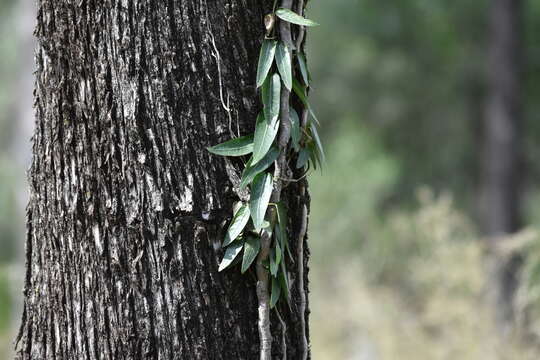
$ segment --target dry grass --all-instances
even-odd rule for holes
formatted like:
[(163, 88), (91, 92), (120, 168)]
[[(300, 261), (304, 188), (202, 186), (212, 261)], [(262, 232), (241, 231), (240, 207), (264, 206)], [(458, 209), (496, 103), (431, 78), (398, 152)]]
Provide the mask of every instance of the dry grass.
[[(390, 237), (402, 245), (392, 247), (396, 252), (385, 250), (387, 268), (380, 271), (380, 276), (373, 281), (369, 266), (374, 259), (363, 260), (362, 254), (350, 255), (348, 260), (312, 269), (312, 338), (314, 358), (318, 360), (456, 360), (527, 360), (537, 359), (532, 349), (508, 339), (502, 344), (492, 321), (493, 317), (486, 303), (484, 253), (479, 240), (466, 219), (453, 208), (451, 198), (443, 195), (435, 200), (427, 191), (419, 195), (421, 208), (415, 213), (395, 213), (385, 220), (381, 237)], [(369, 240), (381, 244), (390, 241), (375, 237)]]

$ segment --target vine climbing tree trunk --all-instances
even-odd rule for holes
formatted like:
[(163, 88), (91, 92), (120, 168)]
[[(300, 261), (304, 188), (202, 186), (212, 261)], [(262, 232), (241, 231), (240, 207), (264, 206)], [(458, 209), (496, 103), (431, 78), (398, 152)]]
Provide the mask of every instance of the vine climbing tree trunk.
[[(271, 10), (272, 2), (237, 0), (196, 1), (86, 0), (38, 0), (36, 97), (36, 128), (33, 140), (33, 160), (29, 175), (31, 193), (27, 213), (26, 268), (23, 318), (17, 342), (18, 359), (254, 359), (259, 356), (258, 307), (255, 272), (242, 276), (239, 271), (217, 272), (222, 253), (221, 244), (235, 202), (248, 196), (239, 187), (242, 160), (213, 156), (205, 148), (231, 137), (252, 133), (260, 107), (255, 86), (256, 63), (265, 30), (262, 19)], [(292, 290), (291, 304), (271, 313), (272, 358), (305, 359), (308, 308), (306, 304), (308, 248), (303, 243), (303, 268), (290, 264)], [(302, 220), (310, 200), (303, 182), (287, 184), (280, 196), (290, 217), (289, 238), (305, 238), (305, 224)], [(291, 241), (292, 254), (299, 249)]]
[(496, 303), (497, 321), (502, 331), (506, 333), (513, 321), (513, 300), (517, 285), (517, 273), (520, 261), (518, 256), (498, 253), (499, 243), (518, 230), (522, 224), (520, 215), (522, 182), (521, 135), (521, 92), (520, 85), (522, 64), (521, 33), (522, 0), (494, 0), (491, 2), (489, 39), (487, 99), (483, 127), (484, 147), (483, 151), (481, 181), (481, 222), (483, 232), (489, 239), (495, 260), (492, 286)]

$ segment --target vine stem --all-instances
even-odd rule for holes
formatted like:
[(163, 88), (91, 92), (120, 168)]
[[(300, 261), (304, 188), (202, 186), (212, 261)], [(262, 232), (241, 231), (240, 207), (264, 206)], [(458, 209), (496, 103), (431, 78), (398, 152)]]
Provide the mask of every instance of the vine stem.
[(286, 324), (282, 318), (280, 313), (277, 309), (276, 311), (276, 315), (281, 325), (281, 330), (282, 336), (281, 340), (282, 346), (282, 360), (287, 360), (287, 353), (286, 334), (287, 328)]
[[(280, 21), (280, 33), (281, 41), (282, 41), (293, 51), (296, 47), (293, 41), (292, 40), (291, 30), (291, 26), (289, 22), (285, 21)], [(281, 4), (281, 8), (291, 10), (292, 8), (292, 0), (282, 0)]]
[(305, 313), (306, 309), (306, 296), (304, 286), (304, 241), (307, 229), (308, 210), (304, 200), (306, 189), (305, 182), (303, 182), (301, 186), (300, 195), (302, 203), (302, 213), (301, 224), (297, 242), (297, 262), (298, 266), (297, 270), (298, 274), (298, 279), (297, 283), (298, 285), (299, 301), (298, 308), (300, 320), (300, 324), (302, 348), (301, 360), (307, 360), (309, 347), (307, 342)]
[[(302, 346), (301, 360), (307, 360), (309, 353), (309, 346), (306, 333), (306, 321), (305, 317), (306, 307), (306, 292), (304, 284), (304, 243), (307, 230), (308, 212), (307, 206), (305, 202), (306, 188), (306, 181), (303, 181), (300, 189), (302, 205), (302, 214), (300, 230), (298, 235), (297, 244), (297, 259), (298, 287), (299, 301), (298, 308), (300, 320), (300, 334)], [(300, 25), (296, 40), (297, 51), (301, 53), (305, 40), (305, 27)], [(301, 129), (305, 129), (308, 121), (308, 109), (306, 105), (302, 110), (301, 117)], [(304, 8), (305, 4), (304, 0), (298, 0), (297, 13), (302, 16), (304, 12)]]
[[(260, 360), (271, 360), (271, 354), (272, 338), (270, 328), (270, 298), (268, 290), (269, 286), (269, 274), (264, 264), (268, 258), (270, 250), (271, 238), (271, 234), (266, 229), (262, 231), (261, 242), (261, 250), (257, 258), (257, 264), (256, 268), (257, 278), (258, 279), (256, 289), (258, 300), (258, 325), (260, 341)], [(272, 209), (267, 210), (273, 213)]]
[[(300, 51), (304, 40), (305, 34), (305, 27), (303, 26), (299, 26), (299, 29), (298, 34), (296, 40), (296, 48)], [(304, 0), (298, 0), (297, 9), (297, 13), (302, 16), (303, 15), (304, 7)]]
[[(269, 256), (272, 239), (272, 235), (267, 229), (263, 229), (261, 237), (261, 249), (257, 259), (257, 282), (258, 314), (259, 316), (258, 325), (260, 340), (260, 360), (271, 360), (272, 336), (270, 326), (269, 271), (264, 265), (267, 261)], [(291, 131), (291, 127), (289, 119), (290, 113), (290, 91), (282, 84), (280, 103), (280, 123), (278, 143), (280, 154), (275, 163), (274, 178), (274, 186), (270, 200), (273, 203), (278, 203), (281, 198), (281, 194), (283, 185), (282, 174), (286, 173), (287, 161), (286, 157)], [(281, 40), (291, 49), (296, 49), (295, 45), (292, 40), (291, 29), (291, 24), (285, 21), (279, 21), (279, 27)], [(302, 359), (307, 359), (308, 348), (305, 333), (305, 321), (304, 317), (305, 309), (305, 295), (303, 291), (303, 278), (302, 283), (301, 300), (303, 296), (303, 310), (301, 314), (302, 333), (303, 341)], [(272, 207), (267, 210), (266, 217), (270, 224), (274, 224), (277, 216), (275, 208)], [(293, 0), (281, 0), (281, 8), (292, 10)], [(286, 342), (282, 342), (284, 357), (287, 353)], [(305, 205), (303, 205), (302, 212), (302, 217), (307, 210)], [(303, 249), (302, 256), (299, 263), (303, 263)], [(285, 332), (286, 328), (281, 328)], [(301, 272), (303, 275), (303, 266)], [(283, 332), (282, 337), (285, 336)]]

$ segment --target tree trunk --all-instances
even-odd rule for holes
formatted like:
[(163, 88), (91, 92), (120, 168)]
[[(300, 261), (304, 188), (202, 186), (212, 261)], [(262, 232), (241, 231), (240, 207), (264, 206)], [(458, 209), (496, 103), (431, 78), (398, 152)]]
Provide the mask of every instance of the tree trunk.
[[(18, 359), (256, 359), (258, 355), (256, 276), (252, 274), (241, 275), (237, 268), (217, 273), (223, 251), (220, 247), (234, 203), (248, 195), (238, 190), (242, 160), (212, 156), (205, 148), (229, 139), (234, 134), (252, 133), (259, 107), (254, 83), (258, 53), (264, 34), (263, 18), (273, 3), (241, 0), (194, 1), (88, 0), (38, 0), (38, 39), (35, 105), (37, 118), (33, 151), (33, 161), (29, 175), (31, 194), (27, 217), (25, 306), (17, 348)], [(273, 358), (282, 358), (284, 350), (290, 359), (299, 359), (303, 346), (299, 324), (309, 311), (300, 315), (295, 300), (299, 295), (293, 288), (291, 307), (279, 308), (287, 333), (273, 312), (272, 316)], [(297, 184), (290, 184), (282, 195), (291, 217), (289, 232), (292, 239), (300, 232), (302, 211), (309, 196), (299, 196)]]
[[(490, 16), (487, 101), (484, 122), (484, 140), (481, 195), (481, 220), (482, 230), (494, 249), (506, 236), (519, 230), (521, 223), (520, 206), (522, 170), (520, 142), (521, 138), (520, 127), (521, 123), (520, 84), (522, 63), (521, 38), (521, 0), (492, 0)], [(498, 322), (504, 329), (513, 319), (512, 303), (517, 284), (516, 275), (520, 261), (517, 256), (497, 258), (494, 273), (494, 288), (497, 306)]]

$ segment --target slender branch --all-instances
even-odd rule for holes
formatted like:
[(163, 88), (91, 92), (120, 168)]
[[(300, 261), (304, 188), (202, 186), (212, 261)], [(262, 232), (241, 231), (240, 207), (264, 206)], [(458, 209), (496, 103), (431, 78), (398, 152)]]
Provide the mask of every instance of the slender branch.
[[(296, 40), (296, 50), (301, 51), (305, 35), (305, 27), (303, 26), (299, 26), (298, 34)], [(297, 13), (302, 16), (304, 11), (304, 0), (298, 0), (297, 9)]]
[[(272, 338), (270, 328), (270, 298), (268, 289), (269, 287), (269, 274), (264, 264), (268, 258), (270, 250), (271, 238), (271, 234), (266, 229), (262, 231), (261, 242), (261, 250), (257, 258), (256, 268), (257, 278), (258, 279), (256, 289), (258, 300), (258, 327), (260, 339), (260, 360), (271, 360), (271, 354)], [(269, 208), (268, 212), (272, 212), (273, 210)]]
[[(297, 267), (299, 303), (298, 308), (300, 320), (300, 333), (302, 348), (301, 360), (307, 360), (309, 353), (309, 346), (306, 334), (306, 292), (304, 284), (304, 244), (307, 228), (308, 210), (304, 200), (306, 192), (306, 180), (301, 185), (302, 216), (300, 229), (298, 234), (297, 245)], [(305, 27), (300, 26), (296, 40), (296, 46), (298, 51), (301, 51), (305, 41)], [(301, 117), (301, 129), (305, 129), (307, 127), (308, 117), (308, 109), (306, 105), (302, 110)], [(305, 5), (304, 0), (298, 0), (297, 12), (299, 15), (303, 15)]]
[(281, 327), (282, 339), (281, 337), (282, 353), (282, 360), (287, 360), (287, 347), (286, 338), (287, 326), (283, 319), (282, 318), (278, 310), (276, 308), (276, 315), (280, 323)]
[(301, 225), (297, 241), (297, 251), (298, 293), (300, 298), (299, 301), (298, 308), (300, 320), (300, 328), (301, 332), (300, 334), (302, 346), (302, 354), (300, 358), (302, 360), (307, 360), (309, 348), (306, 333), (306, 322), (305, 318), (306, 306), (306, 296), (304, 286), (304, 241), (307, 229), (307, 222), (308, 212), (307, 207), (303, 200), (306, 190), (304, 181), (301, 186), (302, 214)]
[[(257, 288), (259, 319), (258, 323), (260, 340), (260, 360), (271, 360), (271, 355), (272, 337), (270, 329), (269, 278), (269, 273), (263, 264), (268, 260), (272, 238), (270, 233), (266, 229), (262, 231), (261, 244), (261, 250), (257, 259)], [(278, 145), (280, 149), (280, 155), (277, 160), (274, 172), (274, 177), (275, 181), (273, 190), (270, 201), (276, 203), (280, 201), (281, 197), (282, 182), (280, 178), (285, 169), (287, 149), (290, 136), (289, 107), (290, 93), (283, 85), (280, 100), (280, 128), (279, 132)], [(280, 21), (280, 30), (281, 40), (287, 44), (287, 39), (293, 47), (289, 23), (284, 21)], [(271, 207), (267, 212), (266, 217), (270, 224), (274, 224), (277, 216), (275, 208)], [(291, 9), (292, 5), (292, 0), (282, 0), (281, 7)]]
[[(293, 51), (296, 47), (292, 39), (291, 30), (291, 26), (289, 22), (285, 21), (280, 21), (280, 36), (282, 41)], [(282, 0), (281, 4), (281, 8), (292, 10), (292, 0)]]

